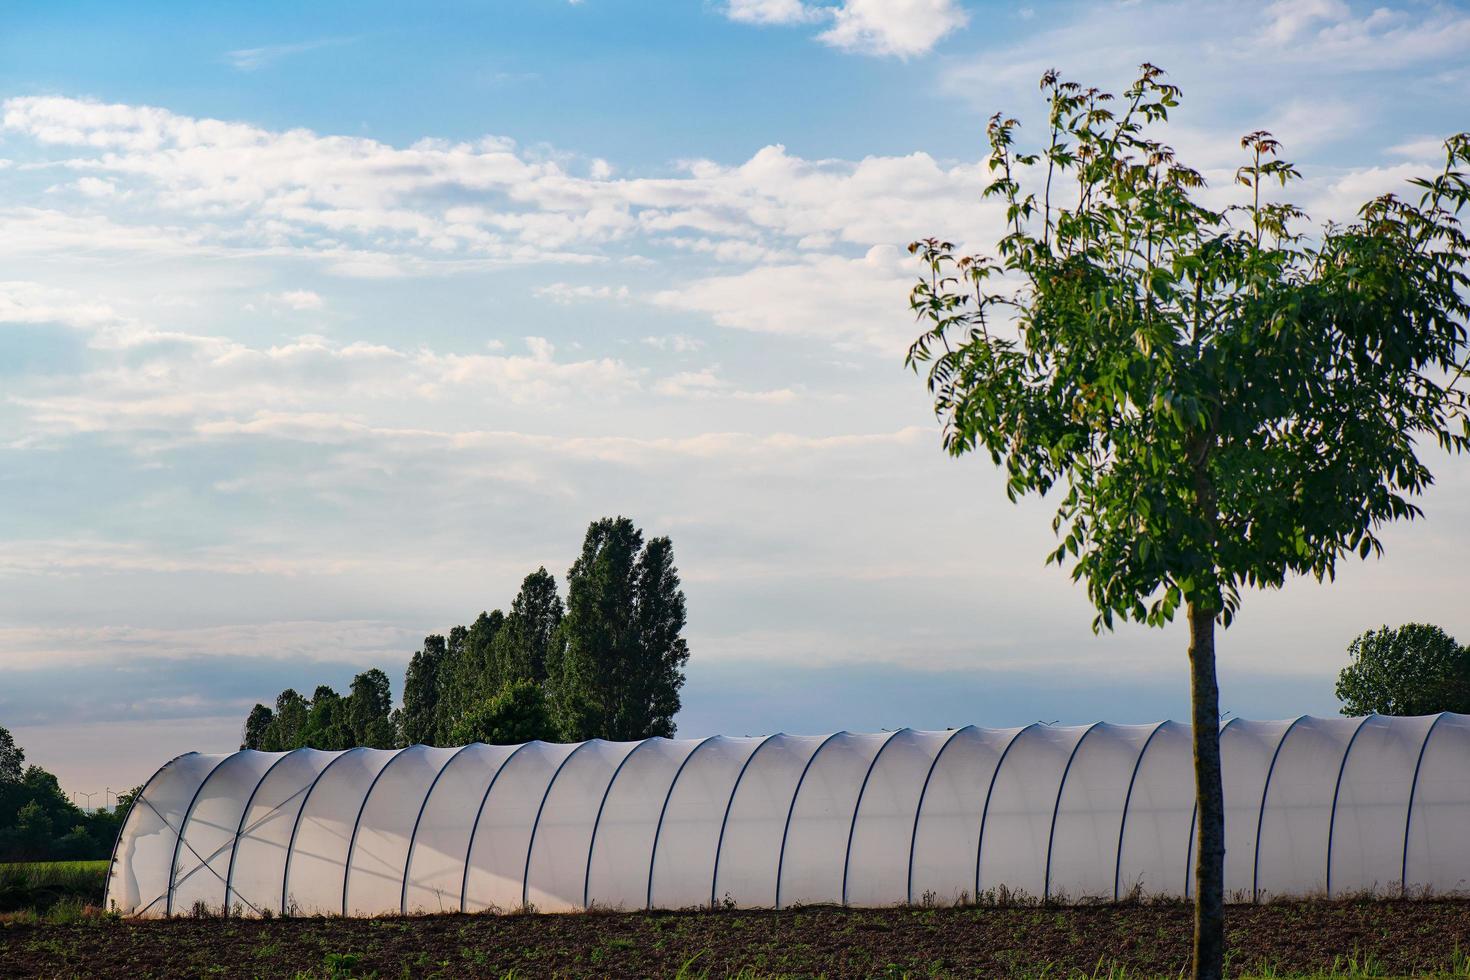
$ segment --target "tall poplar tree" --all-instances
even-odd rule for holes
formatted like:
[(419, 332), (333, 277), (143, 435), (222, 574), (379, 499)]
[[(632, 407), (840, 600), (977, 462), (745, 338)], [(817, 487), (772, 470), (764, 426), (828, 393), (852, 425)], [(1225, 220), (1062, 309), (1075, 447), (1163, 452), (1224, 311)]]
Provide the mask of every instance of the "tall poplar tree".
[(495, 664), (499, 687), (519, 681), (546, 682), (548, 674), (548, 659), (555, 656), (552, 647), (557, 642), (564, 611), (563, 603), (557, 591), (556, 579), (543, 566), (526, 576), (495, 639)]
[(554, 714), (564, 737), (574, 740), (596, 737), (625, 740), (672, 734), (689, 651), (681, 635), (685, 617), (684, 598), (668, 538), (656, 538), (644, 547), (642, 532), (626, 517), (596, 520), (588, 528), (581, 555), (568, 571), (568, 594), (559, 647), (554, 651), (550, 682)]
[(469, 628), (465, 643), (466, 658), (472, 666), (470, 699), (477, 702), (492, 696), (500, 690), (504, 682), (496, 653), (496, 645), (507, 618), (499, 608), (488, 613), (482, 611)]
[(403, 705), (401, 719), (404, 739), (409, 744), (438, 744), (441, 670), (445, 652), (444, 636), (433, 634), (425, 637), (421, 649), (413, 654), (405, 674)]
[(350, 726), (353, 745), (377, 748), (393, 748), (397, 739), (390, 718), (392, 709), (391, 686), (388, 676), (379, 668), (373, 668), (354, 676), (347, 701), (347, 719)]

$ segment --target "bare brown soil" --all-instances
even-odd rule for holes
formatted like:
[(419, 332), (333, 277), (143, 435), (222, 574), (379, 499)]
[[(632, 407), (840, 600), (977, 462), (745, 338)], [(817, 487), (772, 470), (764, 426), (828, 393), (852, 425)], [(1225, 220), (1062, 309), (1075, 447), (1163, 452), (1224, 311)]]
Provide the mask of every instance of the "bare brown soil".
[[(884, 977), (1118, 976), (1177, 976), (1188, 963), (1191, 909), (1181, 905), (1125, 906), (850, 910), (815, 907), (774, 912), (743, 911), (560, 915), (449, 915), (400, 919), (331, 919), (119, 921), (93, 917), (67, 926), (9, 922), (0, 928), (0, 975), (8, 977), (348, 977), (676, 977)], [(1411, 901), (1284, 904), (1230, 907), (1227, 922), (1231, 974), (1310, 974), (1328, 971), (1398, 975), (1468, 969), (1458, 950), (1470, 951), (1470, 902)]]

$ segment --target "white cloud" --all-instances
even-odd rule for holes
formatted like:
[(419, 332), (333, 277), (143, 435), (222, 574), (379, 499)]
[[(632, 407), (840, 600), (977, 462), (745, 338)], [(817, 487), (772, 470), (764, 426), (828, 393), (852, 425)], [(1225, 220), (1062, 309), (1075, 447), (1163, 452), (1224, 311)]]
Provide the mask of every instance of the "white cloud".
[(68, 291), (30, 281), (0, 282), (0, 323), (33, 324), (54, 323), (80, 329), (93, 329), (118, 323), (123, 317), (107, 303), (81, 298)]
[(116, 186), (113, 182), (93, 177), (82, 177), (75, 182), (75, 188), (85, 196), (98, 198), (113, 196), (117, 190)]
[(627, 286), (614, 287), (607, 285), (598, 286), (582, 285), (575, 285), (563, 282), (556, 282), (546, 286), (538, 287), (533, 291), (535, 295), (561, 305), (568, 305), (576, 302), (599, 301), (627, 301), (630, 297), (630, 292)]
[(0, 577), (33, 574), (52, 576), (69, 576), (89, 572), (116, 574), (203, 574), (284, 576), (288, 577), (341, 575), (365, 567), (361, 558), (245, 554), (217, 547), (190, 551), (160, 551), (132, 542), (106, 541), (73, 537), (65, 539), (27, 540), (10, 541), (0, 559)]
[(697, 351), (703, 348), (704, 343), (697, 338), (682, 334), (672, 334), (663, 336), (650, 336), (642, 338), (642, 343), (657, 350), (684, 353)]
[(821, 8), (810, 6), (800, 0), (729, 0), (726, 10), (727, 17), (734, 21), (743, 23), (785, 25), (820, 21), (826, 15)]
[(1341, 0), (1279, 0), (1270, 4), (1264, 13), (1269, 20), (1263, 35), (1270, 41), (1279, 44), (1287, 44), (1297, 39), (1309, 28), (1323, 21), (1338, 22), (1351, 16), (1351, 9)]
[(968, 18), (956, 0), (847, 0), (833, 11), (835, 24), (819, 36), (820, 41), (843, 50), (872, 55), (910, 57), (927, 53), (946, 35), (964, 26)]
[(1377, 6), (1360, 16), (1340, 0), (1280, 0), (1266, 10), (1271, 19), (1263, 38), (1295, 63), (1329, 65), (1339, 71), (1366, 71), (1421, 65), (1439, 58), (1461, 58), (1470, 43), (1470, 12), (1461, 7), (1433, 5), (1406, 7)]
[(736, 166), (701, 160), (686, 162), (674, 177), (611, 177), (594, 162), (592, 177), (575, 176), (556, 161), (492, 137), (461, 143), (426, 140), (401, 148), (361, 138), (266, 130), (245, 124), (184, 116), (158, 109), (49, 97), (24, 97), (4, 102), (3, 127), (63, 167), (113, 185), (129, 199), (127, 210), (98, 198), (100, 212), (83, 215), (16, 207), (0, 214), (6, 252), (68, 252), (78, 248), (253, 258), (266, 255), (320, 259), (335, 274), (368, 277), (433, 274), (507, 263), (553, 262), (563, 266), (607, 261), (624, 243), (665, 244), (734, 264), (788, 261), (796, 251), (826, 250), (838, 244), (902, 243), (939, 227), (959, 229), (986, 211), (977, 200), (983, 176), (978, 164), (942, 165), (925, 153), (847, 161), (802, 159), (773, 144)]
[(654, 295), (655, 304), (673, 309), (706, 314), (721, 326), (756, 332), (819, 339), (844, 349), (864, 348), (900, 359), (915, 330), (905, 297), (916, 275), (910, 263), (892, 246), (875, 246), (860, 260), (826, 256), (782, 266), (764, 266), (736, 275), (706, 277)]
[[(0, 627), (0, 644), (7, 650), (6, 669), (20, 669), (144, 659), (189, 660), (201, 657), (260, 658), (306, 662), (344, 662), (378, 667), (386, 657), (394, 661), (419, 638), (397, 624), (374, 620), (351, 621), (298, 621), (230, 624), (190, 628), (164, 628), (124, 625), (93, 627)], [(164, 571), (156, 566), (121, 566), (118, 571)], [(189, 566), (192, 572), (212, 572), (218, 570), (205, 562)], [(75, 542), (50, 542), (74, 552)], [(315, 570), (311, 574), (335, 574), (335, 570)], [(250, 572), (269, 572), (251, 567)]]
[(294, 310), (303, 311), (319, 310), (325, 307), (325, 303), (322, 297), (314, 291), (303, 289), (285, 291), (274, 296), (275, 301)]
[(769, 390), (742, 390), (720, 375), (718, 369), (712, 367), (696, 371), (679, 372), (658, 381), (653, 389), (657, 394), (678, 398), (723, 398), (772, 404), (789, 403), (800, 397), (794, 389), (788, 388)]
[(1445, 138), (1432, 136), (1407, 140), (1389, 147), (1386, 151), (1395, 156), (1410, 158), (1418, 160), (1434, 160), (1438, 162), (1445, 154)]
[(1018, 40), (986, 47), (942, 72), (941, 89), (985, 112), (1021, 110), (1035, 97), (1037, 80), (1049, 68), (1061, 68), (1067, 78), (1117, 91), (1134, 77), (1137, 65), (1146, 60), (1170, 71), (1170, 80), (1185, 87), (1185, 109), (1196, 113), (1201, 93), (1256, 93), (1250, 97), (1230, 99), (1216, 106), (1216, 120), (1232, 109), (1262, 113), (1286, 91), (1297, 102), (1315, 98), (1356, 103), (1359, 124), (1338, 134), (1343, 139), (1374, 128), (1374, 110), (1396, 112), (1396, 106), (1380, 104), (1382, 94), (1395, 86), (1390, 82), (1347, 93), (1343, 81), (1375, 73), (1408, 69), (1415, 72), (1415, 99), (1424, 100), (1437, 94), (1424, 84), (1434, 68), (1461, 69), (1470, 39), (1470, 12), (1461, 5), (1432, 2), (1373, 6), (1361, 14), (1337, 0), (1205, 0), (1189, 4), (1139, 0), (1125, 9), (1101, 4), (1079, 6), (1075, 16), (1050, 18), (1045, 27), (1025, 32)]
[(724, 12), (731, 21), (761, 25), (789, 25), (827, 22), (832, 25), (817, 36), (821, 42), (844, 51), (879, 56), (910, 57), (927, 53), (944, 37), (965, 25), (969, 18), (957, 0), (847, 0), (834, 4), (807, 3), (802, 0), (729, 0)]
[(249, 431), (286, 416), (297, 426), (327, 421), (332, 432), (340, 431), (342, 418), (363, 431), (385, 423), (400, 427), (402, 412), (437, 406), (437, 411), (482, 412), (489, 406), (538, 406), (545, 410), (592, 401), (605, 405), (639, 389), (639, 371), (613, 358), (558, 359), (555, 345), (541, 337), (527, 337), (525, 354), (477, 353), (396, 348), (382, 344), (340, 343), (318, 336), (304, 336), (283, 344), (256, 347), (226, 338), (163, 331), (121, 317), (107, 304), (83, 304), (67, 294), (23, 283), (0, 285), (0, 321), (61, 322), (89, 332), (89, 345), (101, 362), (91, 370), (36, 387), (12, 386), (6, 400), (26, 413), (32, 430), (62, 435), (75, 432), (170, 433), (177, 439)]

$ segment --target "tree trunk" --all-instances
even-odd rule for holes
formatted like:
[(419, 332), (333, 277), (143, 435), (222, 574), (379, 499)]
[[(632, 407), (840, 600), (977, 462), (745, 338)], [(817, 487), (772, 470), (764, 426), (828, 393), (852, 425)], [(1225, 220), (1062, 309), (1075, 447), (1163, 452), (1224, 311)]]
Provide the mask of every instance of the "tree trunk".
[(1195, 868), (1194, 980), (1219, 980), (1223, 973), (1224, 947), (1224, 823), (1220, 749), (1218, 684), (1216, 678), (1214, 636), (1216, 611), (1189, 604), (1192, 720), (1198, 827), (1198, 846)]

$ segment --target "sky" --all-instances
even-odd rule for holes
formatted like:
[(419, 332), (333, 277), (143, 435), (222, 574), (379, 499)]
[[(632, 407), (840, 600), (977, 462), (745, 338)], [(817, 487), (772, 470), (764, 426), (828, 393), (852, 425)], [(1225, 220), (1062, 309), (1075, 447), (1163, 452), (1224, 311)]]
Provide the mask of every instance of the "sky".
[[(962, 0), (621, 0), (303, 4), (7, 3), (0, 32), (0, 722), (71, 791), (129, 788), (179, 752), (232, 750), (250, 705), (380, 665), (395, 681), (422, 638), (509, 603), (524, 574), (543, 564), (563, 581), (589, 520), (619, 513), (672, 540), (688, 600), (690, 659), (680, 735), (1187, 718), (1184, 624), (1094, 636), (1084, 591), (1042, 558), (1053, 545), (1049, 500), (1009, 504), (989, 459), (946, 457), (922, 381), (902, 366), (915, 327), (906, 298), (918, 270), (903, 246), (929, 234), (984, 248), (1000, 227), (994, 203), (982, 202), (985, 119), (1004, 109), (1035, 139), (1044, 116), (1036, 81), (1045, 69), (1117, 91), (1149, 60), (1185, 90), (1168, 138), (1227, 197), (1242, 133), (1270, 128), (1304, 174), (1292, 197), (1319, 219), (1348, 219), (1363, 201), (1437, 168), (1439, 141), (1470, 124), (1470, 5), (1409, 0), (1009, 3)], [(1247, 594), (1238, 621), (1219, 638), (1223, 709), (1254, 718), (1337, 711), (1332, 685), (1352, 636), (1379, 625), (1428, 620), (1469, 640), (1470, 459), (1429, 456), (1438, 479), (1419, 521), (1389, 529), (1385, 558), (1341, 567), (1336, 583)]]

